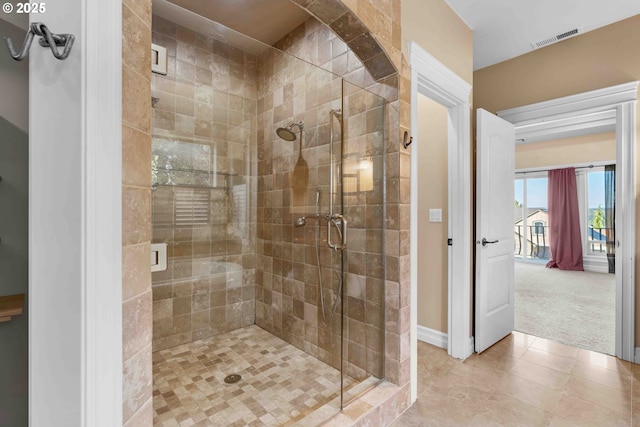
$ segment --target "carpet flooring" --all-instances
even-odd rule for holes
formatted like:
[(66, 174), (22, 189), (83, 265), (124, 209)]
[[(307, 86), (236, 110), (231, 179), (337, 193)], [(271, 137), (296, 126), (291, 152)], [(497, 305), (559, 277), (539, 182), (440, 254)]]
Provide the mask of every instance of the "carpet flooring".
[(577, 347), (611, 355), (615, 354), (615, 275), (602, 273), (567, 271), (545, 268), (544, 265), (520, 263), (515, 262), (515, 329), (524, 333), (557, 341)]

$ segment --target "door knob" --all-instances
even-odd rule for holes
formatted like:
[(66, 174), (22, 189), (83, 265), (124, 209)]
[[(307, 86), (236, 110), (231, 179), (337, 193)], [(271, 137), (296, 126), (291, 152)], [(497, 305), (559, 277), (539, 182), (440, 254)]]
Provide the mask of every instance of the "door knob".
[(488, 244), (493, 244), (499, 242), (499, 240), (494, 240), (490, 241), (485, 238), (483, 238), (481, 242), (483, 247), (487, 245)]

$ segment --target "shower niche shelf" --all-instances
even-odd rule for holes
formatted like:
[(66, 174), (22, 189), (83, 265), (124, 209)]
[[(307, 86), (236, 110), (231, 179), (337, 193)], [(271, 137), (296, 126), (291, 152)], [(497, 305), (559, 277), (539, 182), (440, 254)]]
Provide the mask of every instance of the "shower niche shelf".
[(21, 315), (23, 311), (23, 308), (25, 296), (24, 294), (17, 294), (8, 296), (0, 297), (0, 323), (7, 322), (11, 320), (12, 316)]

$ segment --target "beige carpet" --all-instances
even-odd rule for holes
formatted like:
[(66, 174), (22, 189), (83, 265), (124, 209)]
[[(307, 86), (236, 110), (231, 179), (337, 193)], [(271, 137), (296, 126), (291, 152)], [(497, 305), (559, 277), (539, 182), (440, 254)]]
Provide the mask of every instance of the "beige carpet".
[(601, 273), (566, 271), (546, 268), (542, 265), (521, 263), (515, 262), (515, 330), (543, 338), (550, 339), (581, 348), (613, 355), (615, 351), (615, 275)]

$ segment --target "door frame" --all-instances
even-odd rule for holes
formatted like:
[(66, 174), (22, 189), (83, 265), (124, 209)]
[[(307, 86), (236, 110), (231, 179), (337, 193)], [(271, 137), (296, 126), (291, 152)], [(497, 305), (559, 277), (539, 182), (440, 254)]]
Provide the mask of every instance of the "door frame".
[(619, 230), (618, 236), (632, 236), (628, 239), (617, 239), (616, 264), (616, 356), (621, 359), (634, 362), (635, 356), (635, 245), (636, 240), (635, 207), (635, 148), (637, 91), (639, 82), (635, 81), (569, 96), (500, 111), (496, 115), (516, 125), (516, 139), (541, 139), (557, 137), (582, 135), (615, 126), (616, 134), (616, 214), (616, 225)]
[(68, 58), (62, 62), (54, 58), (50, 50), (33, 43), (29, 54), (29, 104), (29, 425), (109, 426), (122, 425), (123, 404), (122, 325), (122, 132), (122, 2), (85, 2), (77, 0), (59, 0), (48, 5), (45, 15), (31, 15), (30, 21), (42, 21), (55, 33), (73, 33), (77, 38)]
[[(454, 357), (464, 359), (472, 353), (470, 300), (471, 296), (472, 271), (471, 200), (471, 180), (470, 97), (472, 86), (428, 53), (415, 42), (410, 41), (409, 46), (411, 69), (411, 130), (414, 140), (411, 150), (411, 182), (417, 183), (418, 157), (415, 152), (420, 149), (420, 136), (418, 132), (418, 118), (417, 114), (418, 94), (422, 94), (447, 108), (448, 112), (448, 237), (453, 239), (453, 245), (448, 247), (448, 324), (447, 345), (448, 353)], [(410, 272), (411, 298), (410, 324), (411, 372), (411, 402), (417, 398), (417, 268), (418, 264), (417, 243), (416, 238), (410, 238), (411, 268)], [(416, 236), (418, 224), (418, 194), (417, 185), (411, 185), (410, 202), (410, 236)], [(466, 337), (463, 339), (454, 339), (454, 337)]]

